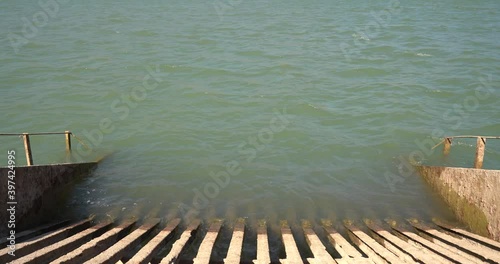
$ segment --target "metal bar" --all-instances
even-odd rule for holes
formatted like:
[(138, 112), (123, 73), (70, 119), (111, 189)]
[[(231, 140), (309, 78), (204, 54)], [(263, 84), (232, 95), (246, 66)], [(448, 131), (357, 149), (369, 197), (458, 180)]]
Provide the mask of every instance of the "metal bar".
[(23, 133), (23, 137), (25, 152), (26, 156), (27, 166), (31, 166), (33, 165), (33, 161), (31, 149), (29, 136), (26, 132), (24, 135)]
[(443, 148), (444, 155), (448, 155), (450, 152), (450, 150), (452, 142), (451, 143), (452, 138), (447, 137), (444, 142), (444, 150)]
[(66, 131), (64, 132), (45, 132), (27, 133), (0, 133), (0, 136), (21, 136), (26, 134), (33, 135), (60, 135), (65, 134), (70, 131)]
[(65, 131), (66, 146), (66, 150), (69, 152), (71, 151), (71, 132), (69, 131)]
[[(445, 138), (452, 138), (450, 139), (457, 138), (476, 138), (480, 137), (488, 139), (500, 139), (500, 136), (484, 136), (466, 135), (462, 135), (458, 136), (450, 136)], [(27, 133), (30, 135), (57, 135), (66, 134), (66, 130), (65, 132), (45, 132)], [(0, 136), (21, 136), (26, 133), (0, 133)]]
[(486, 140), (485, 138), (479, 137), (477, 138), (476, 153), (474, 165), (474, 168), (479, 169), (481, 169), (483, 165), (484, 155)]
[(450, 139), (457, 138), (478, 138), (495, 139), (500, 139), (500, 136), (478, 136), (468, 135), (464, 135), (462, 136), (457, 136), (445, 137), (448, 138), (452, 138)]
[(33, 159), (30, 142), (30, 136), (39, 135), (65, 135), (66, 151), (69, 152), (71, 151), (71, 137), (72, 133), (70, 131), (66, 131), (64, 132), (49, 132), (27, 133), (0, 133), (0, 136), (22, 136), (23, 138), (24, 145), (26, 157), (27, 166), (32, 166), (33, 164)]

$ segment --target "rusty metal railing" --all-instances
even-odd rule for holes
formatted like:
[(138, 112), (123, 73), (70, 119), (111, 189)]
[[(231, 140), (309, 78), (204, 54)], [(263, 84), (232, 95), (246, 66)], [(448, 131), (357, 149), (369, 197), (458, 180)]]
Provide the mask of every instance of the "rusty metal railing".
[(474, 168), (481, 169), (483, 165), (485, 148), (486, 144), (486, 139), (500, 139), (500, 136), (484, 136), (464, 135), (460, 135), (462, 136), (457, 136), (445, 137), (445, 139), (440, 143), (437, 145), (444, 143), (443, 151), (444, 155), (448, 155), (450, 152), (452, 141), (453, 139), (458, 138), (475, 138), (477, 139), (476, 148), (476, 153), (474, 165)]
[(73, 135), (70, 131), (67, 131), (63, 132), (50, 132), (28, 133), (0, 133), (0, 136), (19, 136), (23, 138), (24, 143), (24, 147), (26, 156), (27, 166), (32, 166), (33, 164), (33, 157), (31, 149), (30, 138), (30, 136), (47, 135), (65, 135), (66, 149), (67, 153), (71, 151), (71, 137), (69, 136)]

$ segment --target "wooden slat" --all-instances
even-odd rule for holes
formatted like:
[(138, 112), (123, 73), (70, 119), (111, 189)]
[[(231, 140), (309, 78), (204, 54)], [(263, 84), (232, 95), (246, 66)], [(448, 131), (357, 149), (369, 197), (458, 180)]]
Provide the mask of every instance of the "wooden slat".
[(84, 263), (90, 264), (107, 263), (115, 263), (120, 260), (124, 253), (129, 249), (133, 247), (149, 232), (160, 223), (160, 219), (154, 218), (146, 221), (144, 224), (124, 238), (119, 241), (111, 247), (106, 250), (95, 257)]
[(226, 258), (224, 259), (224, 263), (229, 263), (227, 264), (236, 263), (240, 263), (241, 254), (243, 245), (244, 232), (245, 226), (245, 221), (242, 219), (238, 219), (234, 227), (233, 234), (231, 240)]
[(491, 239), (480, 236), (459, 228), (455, 228), (443, 223), (439, 222), (440, 221), (435, 221), (436, 224), (445, 230), (459, 235), (465, 238), (470, 239), (483, 244), (486, 246), (498, 251), (500, 251), (500, 242), (495, 241)]
[[(370, 259), (371, 263), (379, 264), (385, 264), (389, 263), (380, 256), (372, 249), (363, 242), (357, 237), (352, 232), (348, 231), (348, 235), (351, 240), (355, 244), (359, 247), (359, 249), (367, 255), (369, 261)], [(343, 258), (339, 260), (337, 260), (340, 264), (344, 259), (348, 263), (358, 264), (358, 259), (360, 260), (365, 258), (361, 258), (357, 257), (357, 258), (348, 259), (350, 258)]]
[[(433, 253), (428, 251), (423, 248), (418, 248), (404, 241), (382, 228), (378, 225), (374, 223), (366, 223), (369, 228), (374, 232), (387, 241), (387, 242), (392, 244), (405, 253), (411, 256), (415, 260), (419, 262), (426, 263), (446, 264), (451, 263), (450, 261), (434, 255)], [(407, 260), (408, 263), (414, 260)]]
[[(391, 263), (402, 263), (405, 261), (399, 258), (390, 251), (378, 243), (373, 239), (358, 228), (353, 225), (346, 225), (346, 227), (360, 242), (365, 244), (368, 247), (374, 252), (382, 258)], [(376, 259), (376, 257), (372, 256), (372, 258)], [(369, 252), (364, 252), (367, 253)]]
[[(34, 237), (50, 232), (54, 230), (59, 229), (69, 224), (70, 220), (62, 220), (62, 221), (51, 223), (37, 227), (33, 229), (31, 229), (17, 233), (16, 234), (16, 243), (18, 244)], [(0, 241), (5, 241), (0, 243), (0, 248), (3, 248), (8, 244), (7, 237), (2, 237)]]
[(267, 227), (265, 221), (261, 220), (257, 229), (257, 256), (256, 260), (253, 261), (253, 263), (258, 264), (269, 264), (271, 261), (269, 251), (270, 253), (268, 238), (267, 231)]
[(281, 259), (280, 261), (285, 264), (299, 264), (303, 263), (301, 256), (298, 249), (292, 233), (291, 230), (285, 220), (284, 222), (283, 220), (281, 230), (283, 243), (285, 247), (286, 255), (286, 259)]
[[(74, 224), (67, 227), (62, 228), (51, 233), (42, 235), (24, 242), (17, 244), (15, 253), (16, 259), (24, 256), (47, 245), (55, 243), (89, 227), (91, 224), (92, 219), (90, 218)], [(8, 254), (9, 248), (5, 248), (0, 251), (0, 263), (7, 263), (12, 258)]]
[(161, 231), (151, 240), (134, 255), (132, 259), (130, 259), (127, 263), (141, 264), (145, 263), (149, 263), (153, 257), (159, 250), (164, 241), (168, 238), (177, 227), (181, 220), (178, 218), (170, 221), (165, 228)]
[(450, 259), (456, 263), (484, 263), (478, 259), (471, 256), (457, 249), (439, 241), (430, 241), (420, 236), (401, 227), (392, 226), (392, 228), (409, 239), (424, 246), (433, 251), (437, 254), (439, 254), (444, 257)]
[(315, 263), (319, 264), (330, 263), (337, 263), (333, 258), (327, 251), (326, 248), (313, 230), (313, 229), (307, 226), (303, 226), (303, 230), (306, 238), (306, 240), (314, 256), (314, 258), (308, 258), (309, 263), (313, 264)]
[(134, 220), (129, 220), (112, 229), (100, 236), (95, 238), (76, 249), (61, 257), (51, 262), (51, 263), (56, 264), (56, 263), (61, 264), (78, 264), (86, 261), (100, 253), (109, 247), (115, 242), (117, 238), (123, 235), (127, 230), (133, 226), (137, 222)]
[(216, 221), (211, 224), (211, 225), (200, 246), (200, 247), (196, 256), (193, 260), (193, 264), (209, 264), (212, 251), (214, 245), (222, 225), (222, 221)]
[(66, 252), (71, 251), (78, 247), (83, 243), (88, 241), (96, 234), (111, 226), (112, 222), (105, 222), (89, 228), (70, 237), (56, 243), (47, 246), (43, 248), (25, 256), (17, 259), (11, 262), (11, 264), (30, 263), (46, 263), (62, 255)]
[(171, 249), (167, 256), (162, 259), (161, 262), (163, 264), (170, 264), (175, 262), (178, 258), (184, 247), (188, 241), (192, 234), (199, 226), (201, 222), (200, 220), (196, 219), (191, 222), (187, 228), (181, 235), (179, 239), (173, 244)]
[(323, 225), (323, 227), (327, 233), (328, 235), (329, 240), (336, 250), (342, 257), (343, 258), (358, 258), (362, 257), (362, 254), (357, 250), (336, 230), (332, 227)]
[(401, 263), (407, 263), (416, 264), (416, 261), (408, 254), (393, 244), (388, 242), (381, 237), (381, 236), (376, 233), (372, 232), (369, 233), (371, 234), (373, 239), (383, 246), (399, 258)]
[(492, 249), (480, 244), (476, 242), (472, 242), (468, 240), (456, 238), (432, 228), (422, 223), (417, 222), (413, 221), (409, 221), (412, 226), (425, 233), (437, 239), (441, 240), (445, 242), (452, 243), (456, 247), (467, 252), (467, 253), (471, 254), (471, 253), (484, 258), (486, 260), (490, 260), (495, 262), (500, 263), (500, 254), (496, 251)]
[[(407, 229), (393, 221), (385, 228), (368, 219), (366, 223), (371, 237), (350, 222), (345, 222), (347, 233), (357, 247), (352, 245), (329, 224), (323, 223), (323, 227), (330, 242), (342, 258), (334, 259), (309, 223), (304, 221), (302, 227), (303, 232), (313, 256), (303, 260), (292, 232), (286, 221), (281, 221), (281, 236), (287, 256), (279, 261), (286, 264), (307, 262), (312, 264), (323, 263), (355, 264), (364, 263), (430, 263), (434, 264), (465, 263), (500, 263), (500, 243), (476, 235), (464, 230), (438, 223), (432, 227), (417, 221), (409, 221), (413, 228)], [(150, 232), (159, 224), (160, 219), (151, 219), (116, 243), (117, 238), (127, 234), (136, 221), (128, 221), (102, 234), (111, 225), (110, 221), (91, 227), (91, 218), (78, 223), (18, 244), (15, 259), (10, 263), (121, 263), (127, 251), (132, 249)], [(174, 219), (162, 230), (140, 249), (127, 263), (150, 263), (180, 225), (181, 219)], [(194, 264), (208, 264), (222, 225), (222, 219), (212, 223), (201, 243), (196, 256), (193, 261)], [(240, 263), (245, 233), (245, 221), (239, 218), (234, 227), (227, 254), (223, 263)], [(194, 220), (173, 245), (167, 256), (160, 263), (177, 263), (193, 232), (200, 227), (200, 220)], [(253, 262), (258, 264), (271, 263), (269, 243), (265, 221), (259, 221), (257, 229), (257, 257)], [(8, 248), (1, 249), (4, 259)]]

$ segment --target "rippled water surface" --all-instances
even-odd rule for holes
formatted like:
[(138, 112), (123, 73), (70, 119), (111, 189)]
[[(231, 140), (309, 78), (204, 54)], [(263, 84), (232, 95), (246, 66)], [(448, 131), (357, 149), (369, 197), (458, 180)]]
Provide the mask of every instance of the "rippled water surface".
[[(0, 67), (0, 132), (73, 131), (93, 153), (74, 140), (74, 159), (88, 160), (109, 154), (94, 173), (76, 184), (66, 200), (68, 212), (80, 215), (118, 210), (127, 213), (159, 210), (159, 214), (192, 212), (202, 217), (224, 217), (233, 215), (255, 219), (264, 217), (273, 219), (391, 217), (452, 218), (447, 208), (412, 169), (408, 162), (472, 166), (475, 149), (475, 140), (456, 140), (449, 157), (443, 159), (440, 147), (430, 149), (448, 135), (499, 135), (500, 2), (496, 0), (479, 1), (358, 1), (261, 1), (63, 1), (44, 10), (36, 1), (0, 1), (1, 44)], [(35, 163), (63, 162), (65, 158), (63, 137), (32, 137)], [(499, 168), (500, 142), (487, 142), (485, 168)], [(20, 139), (0, 137), (2, 154), (12, 148), (18, 149), (18, 162), (24, 161)]]

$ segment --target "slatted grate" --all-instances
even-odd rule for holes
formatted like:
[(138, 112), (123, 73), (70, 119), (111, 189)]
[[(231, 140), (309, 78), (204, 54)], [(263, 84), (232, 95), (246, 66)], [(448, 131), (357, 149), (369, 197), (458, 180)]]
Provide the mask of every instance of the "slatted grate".
[[(197, 219), (186, 223), (178, 219), (163, 222), (156, 217), (144, 221), (140, 224), (135, 220), (128, 220), (117, 223), (107, 221), (96, 223), (89, 219), (60, 228), (60, 224), (52, 226), (58, 229), (17, 244), (15, 260), (8, 255), (8, 248), (0, 250), (0, 263), (23, 263), (193, 263), (197, 264), (214, 263), (213, 252), (217, 249), (216, 244), (221, 242), (218, 238), (224, 225), (231, 226), (231, 238), (221, 263), (242, 263), (242, 250), (249, 241), (244, 239), (248, 232), (255, 232), (252, 243), (256, 250), (254, 260), (245, 260), (246, 263), (271, 263), (270, 247), (276, 246), (269, 239), (267, 226), (262, 220), (255, 229), (245, 227), (245, 221), (239, 218), (234, 224), (218, 220), (206, 224)], [(500, 263), (500, 243), (468, 232), (464, 230), (450, 227), (440, 223), (429, 225), (416, 221), (410, 221), (397, 225), (367, 221), (363, 226), (345, 222), (347, 236), (340, 233), (324, 220), (320, 226), (313, 226), (307, 222), (303, 222), (300, 232), (293, 232), (285, 220), (280, 225), (280, 235), (284, 254), (274, 262), (285, 263), (425, 263)], [(185, 250), (194, 248), (195, 256), (189, 260), (181, 259)], [(297, 242), (300, 239), (307, 242), (309, 252), (305, 254)], [(201, 243), (193, 243), (195, 236)], [(202, 229), (207, 232), (195, 232)], [(44, 226), (44, 231), (51, 228)]]

